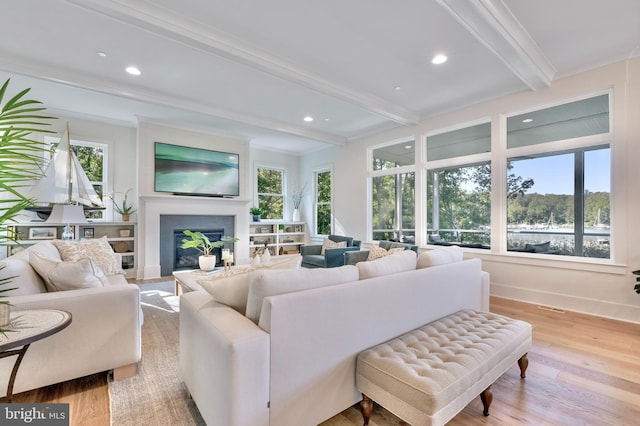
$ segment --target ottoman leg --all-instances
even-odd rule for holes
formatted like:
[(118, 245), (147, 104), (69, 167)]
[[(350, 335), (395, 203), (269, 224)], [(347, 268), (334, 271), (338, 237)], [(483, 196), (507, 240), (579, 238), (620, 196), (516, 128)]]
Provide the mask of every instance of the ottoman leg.
[(526, 378), (526, 370), (528, 366), (528, 360), (527, 353), (525, 353), (518, 361), (518, 365), (520, 369), (521, 373), (520, 377), (522, 378)]
[(363, 393), (362, 395), (362, 399), (360, 403), (361, 412), (363, 417), (364, 422), (364, 426), (367, 426), (369, 423), (370, 417), (372, 413), (373, 407), (373, 401), (367, 396)]
[(484, 416), (489, 416), (489, 408), (492, 402), (493, 396), (492, 397), (491, 385), (488, 387), (480, 394), (481, 400), (483, 404), (483, 412)]

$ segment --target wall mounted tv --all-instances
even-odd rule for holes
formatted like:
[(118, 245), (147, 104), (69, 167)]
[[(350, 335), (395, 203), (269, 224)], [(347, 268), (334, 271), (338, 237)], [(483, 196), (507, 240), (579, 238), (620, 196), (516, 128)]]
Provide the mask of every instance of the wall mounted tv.
[(155, 160), (155, 192), (168, 192), (178, 195), (192, 195), (222, 197), (239, 196), (239, 154), (155, 142), (154, 156)]

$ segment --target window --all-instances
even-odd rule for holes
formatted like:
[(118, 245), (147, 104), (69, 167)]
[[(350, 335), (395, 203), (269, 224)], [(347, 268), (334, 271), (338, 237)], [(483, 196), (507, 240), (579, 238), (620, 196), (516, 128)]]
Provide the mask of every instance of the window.
[(331, 201), (332, 193), (331, 171), (326, 170), (315, 172), (315, 220), (316, 224), (315, 235), (330, 235), (332, 232), (332, 205)]
[(610, 188), (609, 103), (608, 94), (594, 97), (512, 117), (507, 120), (507, 146), (519, 154), (508, 158), (508, 182), (512, 183), (517, 178), (522, 185), (518, 188), (509, 187), (507, 205), (507, 247), (510, 251), (610, 259)]
[(406, 140), (372, 150), (371, 204), (372, 220), (372, 240), (388, 240), (395, 239), (405, 241), (415, 241), (415, 145), (414, 140)]
[(477, 248), (489, 248), (490, 242), (491, 205), (491, 165), (490, 161), (491, 141), (491, 123), (485, 122), (429, 136), (426, 141), (427, 161), (427, 223), (428, 243), (435, 244), (448, 243)]
[(261, 167), (257, 167), (257, 188), (258, 206), (264, 210), (263, 219), (277, 219), (282, 220), (284, 217), (284, 170), (280, 169)]

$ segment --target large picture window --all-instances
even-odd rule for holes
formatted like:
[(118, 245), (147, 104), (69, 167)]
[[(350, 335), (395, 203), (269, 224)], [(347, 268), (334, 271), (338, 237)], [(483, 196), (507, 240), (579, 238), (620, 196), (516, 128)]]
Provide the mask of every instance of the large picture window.
[(371, 204), (372, 240), (395, 240), (411, 242), (415, 242), (415, 140), (405, 140), (372, 150)]

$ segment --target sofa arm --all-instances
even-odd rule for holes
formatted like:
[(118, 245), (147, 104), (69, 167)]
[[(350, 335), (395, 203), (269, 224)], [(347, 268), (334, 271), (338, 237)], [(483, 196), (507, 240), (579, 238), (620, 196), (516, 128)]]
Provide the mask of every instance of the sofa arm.
[[(91, 288), (7, 297), (12, 306), (11, 310), (40, 309), (58, 309), (70, 312), (72, 316), (72, 322), (68, 327), (60, 332), (32, 344), (22, 364), (14, 386), (14, 393), (37, 388), (104, 371), (137, 363), (141, 358), (141, 335), (140, 292), (138, 286), (128, 284), (95, 288)], [(0, 360), (0, 376), (10, 373), (14, 359), (9, 358)]]
[(350, 246), (352, 247), (347, 247), (329, 248), (325, 249), (325, 267), (328, 268), (343, 266), (345, 265), (344, 253), (350, 251), (357, 251), (359, 247)]
[(179, 365), (182, 378), (206, 423), (210, 425), (246, 425), (267, 426), (269, 422), (269, 400), (270, 336), (250, 320), (230, 307), (217, 302), (205, 291), (194, 291), (183, 294), (180, 299), (180, 320)]
[(369, 250), (358, 250), (354, 251), (348, 251), (344, 253), (345, 265), (354, 265), (358, 263), (358, 262), (367, 261), (369, 253)]
[(320, 255), (322, 250), (322, 245), (304, 245), (300, 247), (301, 254), (302, 256), (309, 255)]

